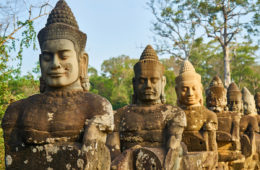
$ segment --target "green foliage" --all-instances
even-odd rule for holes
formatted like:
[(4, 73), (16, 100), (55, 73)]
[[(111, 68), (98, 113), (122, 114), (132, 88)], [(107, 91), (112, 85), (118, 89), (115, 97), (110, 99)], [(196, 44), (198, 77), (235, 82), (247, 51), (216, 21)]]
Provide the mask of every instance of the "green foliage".
[(3, 170), (5, 169), (5, 160), (4, 162), (5, 158), (4, 160), (5, 153), (4, 150), (5, 152), (4, 147), (3, 131), (2, 128), (0, 128), (0, 169)]
[[(156, 36), (156, 45), (158, 51), (165, 54), (169, 54), (178, 60), (189, 59), (194, 63), (204, 79), (204, 84), (210, 79), (211, 73), (210, 73), (207, 65), (212, 61), (217, 61), (215, 65), (209, 65), (214, 70), (220, 66), (218, 74), (225, 79), (224, 83), (226, 87), (230, 82), (230, 65), (230, 56), (229, 56), (232, 45), (239, 38), (241, 42), (252, 42), (254, 39), (254, 44), (256, 44), (259, 38), (260, 16), (259, 14), (260, 10), (259, 0), (217, 0), (213, 1), (203, 0), (150, 0), (148, 4), (155, 19), (152, 29)], [(206, 45), (202, 44), (202, 48), (205, 48), (207, 43), (210, 43), (210, 49), (200, 49), (198, 39), (202, 39), (207, 40)], [(219, 44), (216, 48), (211, 46), (210, 40)], [(204, 51), (205, 55), (211, 58), (206, 58), (196, 51)], [(248, 53), (248, 55), (255, 56), (256, 50), (254, 55)], [(220, 50), (216, 54), (215, 49)], [(231, 72), (232, 70), (233, 66), (231, 66)]]
[[(112, 105), (115, 110), (131, 103), (133, 93), (133, 89), (132, 80), (134, 76), (133, 66), (139, 60), (135, 59), (130, 59), (128, 56), (122, 55), (121, 56), (112, 58), (103, 62), (102, 67), (103, 74), (98, 75), (94, 67), (90, 67), (89, 71), (91, 88), (90, 91), (94, 93), (98, 94), (108, 99), (112, 104)], [(172, 59), (164, 59), (160, 61), (165, 65), (165, 75), (167, 82), (165, 89), (166, 98), (166, 102), (170, 104), (176, 104), (175, 83), (175, 74), (172, 66), (176, 64)]]
[(98, 94), (107, 98), (112, 104), (114, 109), (117, 109), (121, 107), (130, 103), (131, 103), (131, 96), (133, 93), (133, 89), (128, 87), (132, 87), (132, 79), (134, 74), (133, 72), (133, 68), (134, 64), (138, 61), (135, 59), (130, 59), (128, 56), (122, 55), (118, 57), (114, 57), (108, 60), (105, 60), (102, 65), (101, 68), (103, 72), (101, 76), (98, 75), (96, 70), (94, 68), (90, 68), (89, 70), (90, 76), (90, 81), (91, 87), (90, 91)]
[(255, 53), (259, 48), (258, 46), (254, 46), (249, 43), (242, 43), (235, 46), (231, 56), (232, 57), (231, 61), (232, 65), (231, 69), (233, 70), (232, 75), (232, 79), (237, 83), (239, 87), (246, 87), (253, 92), (254, 92), (259, 88), (260, 78), (260, 74), (259, 76), (260, 70), (259, 71), (260, 65), (257, 64), (255, 60), (256, 57), (254, 57)]

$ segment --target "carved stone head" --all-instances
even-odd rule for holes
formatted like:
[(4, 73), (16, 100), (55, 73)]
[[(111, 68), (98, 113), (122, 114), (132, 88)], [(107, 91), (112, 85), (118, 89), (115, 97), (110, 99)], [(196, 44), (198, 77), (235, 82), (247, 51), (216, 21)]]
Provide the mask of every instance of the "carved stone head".
[(257, 92), (255, 95), (255, 99), (257, 111), (258, 114), (260, 114), (260, 92)]
[(257, 113), (256, 114), (256, 109), (254, 97), (246, 87), (245, 86), (242, 90), (242, 94), (243, 104), (244, 113), (245, 115), (252, 114), (256, 115)]
[(225, 89), (223, 84), (221, 80), (218, 76), (215, 76), (211, 82), (208, 89), (206, 91), (206, 104), (209, 109), (215, 112), (221, 112), (224, 110), (225, 110), (227, 104), (226, 89)]
[(143, 104), (147, 105), (161, 103), (165, 103), (165, 99), (164, 90), (166, 83), (166, 78), (167, 77), (163, 76), (164, 72), (164, 66), (159, 62), (157, 54), (151, 46), (152, 45), (147, 45), (142, 54), (139, 61), (134, 65), (134, 70), (135, 76), (133, 79), (133, 85), (134, 89), (133, 102), (135, 104)]
[(41, 80), (41, 92), (47, 91), (50, 89), (57, 89), (65, 87), (70, 87), (70, 89), (82, 89), (87, 90), (87, 76), (88, 56), (84, 51), (86, 43), (86, 34), (80, 31), (76, 20), (71, 10), (67, 4), (64, 0), (59, 0), (54, 8), (51, 12), (48, 18), (46, 26), (39, 32), (38, 37), (41, 49), (40, 59), (41, 73), (42, 73)]
[(233, 81), (229, 86), (228, 88), (227, 95), (228, 107), (230, 111), (234, 111), (238, 112), (243, 113), (243, 109), (242, 94), (241, 92), (237, 86)]
[(203, 88), (201, 82), (201, 76), (197, 73), (196, 72), (192, 64), (187, 60), (184, 60), (182, 64), (180, 70), (179, 75), (175, 80), (176, 85), (175, 89), (177, 94), (177, 104), (182, 107), (198, 106), (204, 105), (203, 104), (203, 99), (202, 92)]

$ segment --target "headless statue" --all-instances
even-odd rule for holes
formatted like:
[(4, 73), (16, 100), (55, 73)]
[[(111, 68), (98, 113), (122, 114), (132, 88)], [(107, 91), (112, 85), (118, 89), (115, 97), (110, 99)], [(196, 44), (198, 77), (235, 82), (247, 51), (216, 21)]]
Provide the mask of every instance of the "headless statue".
[(148, 169), (179, 169), (182, 155), (182, 150), (181, 143), (183, 130), (186, 125), (186, 120), (185, 113), (179, 108), (165, 103), (164, 87), (166, 83), (166, 79), (163, 75), (164, 71), (163, 65), (159, 62), (157, 54), (149, 44), (143, 52), (139, 61), (135, 64), (134, 69), (135, 76), (133, 80), (134, 93), (133, 98), (133, 103), (117, 110), (114, 115), (115, 119), (115, 131), (109, 138), (108, 142), (111, 149), (112, 161), (112, 169), (135, 169), (139, 170)]
[(97, 95), (93, 94), (87, 92), (88, 88), (87, 68), (88, 64), (88, 57), (84, 50), (86, 42), (86, 34), (80, 31), (76, 21), (70, 9), (64, 0), (59, 0), (49, 16), (46, 26), (39, 32), (38, 37), (41, 49), (40, 59), (41, 77), (41, 94), (37, 94), (22, 100), (12, 103), (7, 109), (2, 122), (2, 126), (4, 133), (6, 169), (35, 169), (39, 170), (44, 169), (97, 169), (101, 170), (110, 169), (110, 154), (108, 148), (105, 146), (107, 133), (113, 131), (113, 113), (111, 104), (105, 99)]

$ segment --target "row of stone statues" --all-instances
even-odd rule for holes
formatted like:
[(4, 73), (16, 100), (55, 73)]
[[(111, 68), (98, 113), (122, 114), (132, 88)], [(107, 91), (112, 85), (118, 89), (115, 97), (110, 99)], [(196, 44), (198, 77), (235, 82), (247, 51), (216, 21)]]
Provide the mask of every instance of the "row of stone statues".
[(74, 16), (70, 9), (64, 0), (59, 0), (49, 16), (46, 26), (39, 32), (38, 37), (41, 49), (40, 59), (41, 74), (40, 89), (41, 93), (13, 103), (7, 109), (2, 122), (5, 144), (5, 161), (6, 169), (46, 169), (51, 170), (55, 169), (118, 170), (197, 170), (205, 169), (209, 170), (218, 169), (255, 169), (260, 168), (259, 161), (260, 142), (259, 131), (259, 92), (255, 98), (257, 102), (258, 115), (255, 108), (254, 98), (245, 87), (241, 93), (236, 84), (232, 83), (226, 91), (219, 77), (214, 77), (209, 87), (206, 91), (206, 108), (203, 102), (203, 87), (201, 83), (201, 77), (195, 70), (191, 63), (187, 60), (183, 61), (179, 74), (175, 79), (178, 107), (166, 103), (164, 89), (166, 81), (164, 74), (164, 67), (160, 62), (156, 53), (150, 45), (145, 48), (139, 60), (134, 66), (133, 90), (132, 103), (113, 112), (111, 104), (105, 98), (88, 92), (89, 86), (87, 74), (88, 56), (84, 51), (86, 43), (86, 34), (80, 31)]

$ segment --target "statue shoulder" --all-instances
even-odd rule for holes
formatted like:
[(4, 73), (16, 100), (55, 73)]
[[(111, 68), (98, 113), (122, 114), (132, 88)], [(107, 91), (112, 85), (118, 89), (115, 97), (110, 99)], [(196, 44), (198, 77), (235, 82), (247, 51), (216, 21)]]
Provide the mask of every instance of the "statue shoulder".
[(23, 111), (23, 109), (26, 105), (26, 100), (28, 99), (23, 99), (18, 101), (17, 101), (10, 104), (7, 108), (5, 112), (4, 116), (2, 120), (2, 128), (4, 129), (9, 127), (7, 126), (13, 126), (16, 122), (18, 118)]
[(91, 124), (96, 124), (97, 128), (98, 126), (101, 131), (111, 132), (114, 128), (114, 116), (112, 106), (110, 102), (106, 99), (96, 94), (90, 93), (85, 93), (85, 98), (87, 105), (88, 109), (88, 113), (90, 113), (94, 116), (90, 119), (87, 119), (85, 122), (86, 125)]
[(244, 127), (245, 128), (249, 127), (250, 129), (248, 130), (252, 131), (259, 132), (259, 128), (257, 118), (256, 116), (249, 115), (245, 115), (243, 116), (242, 117), (240, 123), (240, 127)]
[(132, 111), (131, 110), (131, 105), (127, 105), (114, 111), (114, 116), (115, 130), (117, 131), (119, 129), (119, 125), (121, 120), (124, 115), (124, 113), (132, 114), (128, 112)]
[(206, 115), (206, 119), (205, 130), (217, 130), (218, 128), (218, 122), (217, 115), (212, 111), (203, 106), (203, 113)]
[(212, 111), (203, 106), (203, 111), (206, 116), (206, 118), (208, 121), (212, 121), (217, 123), (217, 117), (216, 113), (215, 113)]
[(169, 121), (170, 119), (172, 123), (178, 126), (185, 127), (187, 126), (186, 114), (185, 113), (182, 109), (176, 106), (169, 105), (165, 105), (168, 109), (169, 110), (168, 115), (167, 114)]
[(87, 105), (89, 112), (94, 113), (94, 115), (106, 114), (107, 113), (111, 114), (113, 111), (111, 103), (105, 98), (99, 95), (87, 92), (84, 95), (85, 98), (84, 99)]

